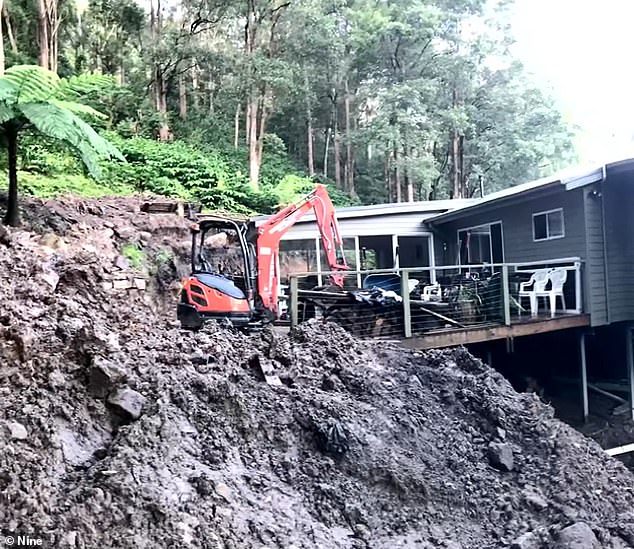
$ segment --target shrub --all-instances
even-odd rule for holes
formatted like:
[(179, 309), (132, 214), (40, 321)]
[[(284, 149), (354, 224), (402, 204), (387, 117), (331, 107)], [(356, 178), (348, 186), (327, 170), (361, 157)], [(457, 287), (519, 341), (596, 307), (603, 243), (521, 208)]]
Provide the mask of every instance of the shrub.
[(137, 270), (141, 269), (144, 265), (146, 260), (146, 254), (141, 250), (137, 244), (133, 243), (126, 243), (121, 248), (121, 254), (129, 261), (131, 266)]

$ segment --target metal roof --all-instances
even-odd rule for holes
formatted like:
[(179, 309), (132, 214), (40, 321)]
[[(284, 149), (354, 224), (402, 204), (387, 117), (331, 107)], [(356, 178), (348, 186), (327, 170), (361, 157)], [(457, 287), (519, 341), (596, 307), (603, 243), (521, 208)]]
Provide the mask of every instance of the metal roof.
[[(470, 205), (478, 201), (478, 199), (454, 199), (450, 200), (441, 200), (383, 204), (335, 208), (338, 221), (345, 219), (368, 217), (396, 215), (402, 214), (431, 213), (442, 212)], [(311, 212), (298, 221), (297, 224), (311, 222), (315, 222), (315, 215)], [(257, 224), (269, 218), (269, 216), (261, 216), (254, 218)]]
[(433, 224), (440, 222), (448, 221), (499, 202), (510, 201), (517, 197), (559, 186), (564, 186), (565, 190), (570, 190), (603, 180), (604, 165), (583, 170), (578, 167), (566, 170), (554, 175), (546, 177), (533, 181), (513, 186), (503, 190), (489, 194), (470, 204), (438, 214), (427, 219), (426, 222)]

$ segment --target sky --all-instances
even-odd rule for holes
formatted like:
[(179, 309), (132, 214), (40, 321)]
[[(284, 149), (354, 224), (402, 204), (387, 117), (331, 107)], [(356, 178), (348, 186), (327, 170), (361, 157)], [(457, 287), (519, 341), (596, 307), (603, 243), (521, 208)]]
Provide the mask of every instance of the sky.
[(516, 0), (512, 18), (512, 30), (516, 39), (515, 52), (538, 82), (551, 88), (567, 120), (579, 127), (578, 150), (581, 163), (592, 163), (634, 155), (634, 4), (634, 0)]

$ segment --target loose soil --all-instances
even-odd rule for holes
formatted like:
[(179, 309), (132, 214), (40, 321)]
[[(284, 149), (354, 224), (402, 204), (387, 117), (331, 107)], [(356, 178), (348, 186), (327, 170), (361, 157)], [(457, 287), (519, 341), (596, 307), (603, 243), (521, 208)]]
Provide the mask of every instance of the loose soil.
[[(54, 547), (103, 548), (373, 548), (634, 547), (634, 477), (621, 463), (606, 456), (599, 445), (553, 417), (553, 410), (533, 394), (517, 393), (503, 377), (461, 349), (415, 353), (390, 345), (359, 341), (336, 325), (307, 322), (287, 336), (268, 329), (250, 336), (211, 324), (198, 334), (180, 331), (173, 315), (177, 279), (186, 269), (188, 238), (185, 222), (172, 215), (138, 214), (138, 200), (29, 202), (25, 207), (25, 228), (0, 233), (0, 534), (44, 532)], [(128, 268), (119, 252), (123, 243), (137, 243), (146, 260), (136, 273), (147, 280), (147, 289), (111, 290), (107, 282)], [(273, 367), (282, 384), (268, 385), (260, 370)]]

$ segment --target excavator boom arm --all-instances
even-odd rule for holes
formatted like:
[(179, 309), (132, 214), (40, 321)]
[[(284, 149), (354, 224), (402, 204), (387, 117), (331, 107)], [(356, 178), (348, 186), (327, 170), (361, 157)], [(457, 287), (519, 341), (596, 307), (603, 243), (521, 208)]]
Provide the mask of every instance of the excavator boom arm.
[[(265, 308), (277, 313), (277, 299), (279, 283), (279, 244), (284, 234), (307, 213), (314, 210), (323, 248), (326, 255), (330, 271), (344, 271), (349, 270), (343, 251), (343, 243), (335, 213), (335, 209), (324, 185), (317, 185), (315, 189), (300, 202), (288, 206), (270, 218), (258, 228), (257, 251), (258, 273), (258, 290)], [(339, 286), (343, 286), (343, 275), (331, 275), (331, 282)], [(341, 255), (339, 261), (338, 250)]]

